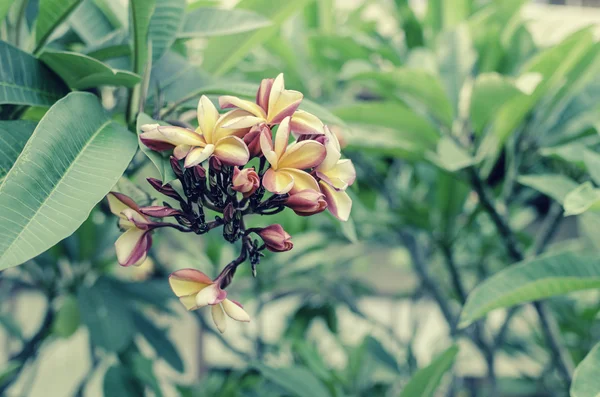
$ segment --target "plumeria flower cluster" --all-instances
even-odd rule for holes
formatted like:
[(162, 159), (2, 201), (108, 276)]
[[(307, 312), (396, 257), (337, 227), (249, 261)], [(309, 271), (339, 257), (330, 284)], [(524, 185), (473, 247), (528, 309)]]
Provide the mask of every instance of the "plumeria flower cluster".
[[(177, 178), (176, 182), (168, 183), (152, 178), (147, 180), (156, 191), (178, 202), (179, 208), (173, 208), (165, 202), (162, 206), (139, 207), (131, 198), (119, 193), (109, 193), (108, 198), (111, 211), (119, 217), (119, 225), (124, 232), (115, 244), (119, 263), (124, 266), (139, 265), (144, 261), (152, 243), (152, 234), (155, 229), (166, 227), (200, 235), (221, 227), (224, 239), (232, 243), (242, 240), (240, 255), (225, 267), (214, 280), (198, 270), (186, 269), (175, 271), (169, 278), (172, 290), (189, 311), (209, 305), (216, 326), (223, 333), (226, 327), (226, 317), (245, 322), (251, 319), (239, 303), (228, 299), (226, 289), (231, 282), (238, 266), (249, 260), (254, 276), (264, 250), (283, 252), (293, 248), (291, 237), (278, 223), (258, 229), (246, 227), (244, 217), (254, 215), (273, 215), (288, 207), (300, 216), (309, 216), (328, 210), (342, 222), (349, 218), (352, 202), (346, 190), (355, 181), (355, 170), (350, 160), (341, 158), (341, 149), (337, 136), (316, 116), (298, 109), (304, 96), (299, 92), (285, 89), (284, 78), (281, 73), (277, 78), (262, 80), (254, 102), (231, 96), (223, 96), (218, 99), (222, 114), (205, 95), (200, 98), (197, 110), (198, 127), (194, 129), (173, 125), (146, 124), (141, 127), (140, 141), (150, 149), (171, 154), (171, 166)], [(164, 222), (164, 218), (172, 218), (174, 222)], [(211, 213), (214, 219), (207, 220)]]

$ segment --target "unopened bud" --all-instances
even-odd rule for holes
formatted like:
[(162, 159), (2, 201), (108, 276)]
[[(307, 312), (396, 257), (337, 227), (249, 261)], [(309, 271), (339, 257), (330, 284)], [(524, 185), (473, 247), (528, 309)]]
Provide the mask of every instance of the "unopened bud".
[(222, 167), (222, 163), (216, 156), (212, 156), (209, 161), (209, 167), (215, 171), (220, 171)]
[(182, 215), (181, 211), (176, 209), (164, 206), (148, 206), (146, 207), (141, 207), (140, 210), (141, 213), (152, 217), (161, 218), (172, 216)]
[(180, 179), (183, 175), (183, 171), (179, 163), (179, 159), (178, 161), (174, 156), (171, 156), (170, 159), (170, 163), (173, 171), (177, 177), (178, 178)]
[(312, 189), (305, 189), (289, 196), (284, 204), (293, 210), (297, 214), (301, 216), (307, 216), (319, 213), (323, 211), (327, 208), (327, 203), (323, 194)]
[(262, 157), (262, 151), (260, 145), (260, 135), (265, 134), (271, 135), (271, 132), (269, 128), (266, 124), (262, 123), (254, 126), (250, 130), (244, 137), (243, 139), (247, 146), (250, 154), (250, 158), (258, 157)]
[(250, 196), (257, 190), (260, 185), (260, 179), (258, 175), (253, 168), (248, 168), (241, 170), (234, 166), (232, 181), (232, 188), (236, 191), (242, 193), (244, 198), (246, 198)]
[(283, 229), (281, 225), (277, 224), (274, 224), (269, 226), (258, 231), (257, 233), (262, 239), (266, 246), (266, 248), (273, 252), (283, 252), (291, 250), (293, 248), (293, 244), (291, 241), (291, 236)]
[(163, 185), (162, 181), (159, 180), (155, 178), (147, 178), (147, 180), (153, 188), (162, 194), (177, 200), (182, 200), (181, 196), (173, 188), (170, 184), (167, 184)]

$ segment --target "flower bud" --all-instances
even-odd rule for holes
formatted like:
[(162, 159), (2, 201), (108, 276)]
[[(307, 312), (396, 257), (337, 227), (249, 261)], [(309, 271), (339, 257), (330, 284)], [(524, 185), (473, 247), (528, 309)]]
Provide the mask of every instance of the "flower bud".
[(184, 214), (179, 210), (164, 206), (149, 206), (145, 207), (141, 207), (139, 210), (142, 214), (153, 217), (161, 218), (180, 215)]
[(181, 178), (183, 175), (183, 171), (179, 163), (179, 159), (178, 161), (174, 156), (171, 156), (170, 159), (170, 163), (173, 171), (177, 177), (177, 178)]
[(293, 248), (293, 244), (291, 241), (291, 236), (283, 229), (281, 225), (277, 224), (274, 224), (269, 226), (258, 231), (257, 233), (263, 240), (265, 244), (267, 249), (273, 252), (283, 252), (291, 250)]
[(147, 178), (147, 180), (153, 188), (159, 192), (160, 193), (177, 200), (182, 200), (181, 196), (173, 188), (170, 184), (167, 184), (163, 185), (162, 181), (159, 180), (155, 178)]
[(327, 143), (327, 136), (325, 135), (309, 134), (305, 134), (300, 136), (297, 140), (298, 142), (308, 140), (313, 140), (322, 144), (322, 145), (326, 145), (324, 144)]
[(198, 165), (194, 167), (193, 166), (193, 171), (195, 178), (199, 181), (200, 181), (206, 178), (206, 171), (202, 166)]
[(319, 213), (325, 210), (327, 207), (325, 196), (321, 193), (312, 189), (305, 189), (289, 196), (284, 204), (293, 210), (297, 214), (301, 216), (307, 216)]
[(263, 134), (267, 134), (270, 136), (271, 132), (269, 128), (266, 124), (262, 123), (252, 127), (249, 132), (245, 135), (243, 139), (247, 146), (250, 154), (250, 158), (258, 157), (262, 157), (262, 151), (260, 145), (260, 136)]
[(222, 166), (222, 162), (217, 158), (218, 157), (212, 156), (209, 161), (209, 165), (212, 170), (217, 171), (217, 172), (221, 170)]
[(230, 223), (233, 218), (235, 211), (234, 207), (233, 207), (232, 203), (230, 203), (224, 208), (223, 213), (223, 218), (226, 223)]
[(242, 193), (244, 198), (246, 198), (250, 196), (257, 190), (260, 185), (260, 179), (258, 175), (253, 168), (248, 168), (240, 170), (236, 167), (234, 167), (233, 175), (232, 180), (233, 190)]

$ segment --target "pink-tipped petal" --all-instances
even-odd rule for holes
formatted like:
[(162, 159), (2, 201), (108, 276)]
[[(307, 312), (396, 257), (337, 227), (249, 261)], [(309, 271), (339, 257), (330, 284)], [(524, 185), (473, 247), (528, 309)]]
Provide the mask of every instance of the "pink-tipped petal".
[(188, 145), (179, 145), (174, 148), (173, 152), (173, 156), (178, 160), (184, 159), (189, 153), (192, 149), (192, 147)]
[(271, 135), (267, 133), (262, 133), (260, 136), (260, 144), (262, 152), (265, 157), (273, 169), (277, 169), (278, 163), (278, 157), (274, 150)]
[(335, 135), (325, 126), (325, 135), (327, 139), (325, 144), (326, 152), (326, 157), (316, 170), (326, 173), (330, 169), (334, 167), (337, 164), (341, 157), (341, 151), (339, 143)]
[(256, 95), (256, 102), (266, 113), (268, 110), (268, 106), (271, 89), (273, 85), (274, 79), (269, 78), (262, 80)]
[(315, 178), (306, 172), (301, 170), (294, 169), (288, 168), (284, 168), (279, 170), (277, 170), (292, 177), (293, 181), (293, 186), (288, 192), (292, 194), (299, 192), (306, 189), (319, 190), (319, 186)]
[(205, 146), (205, 141), (202, 136), (194, 131), (185, 128), (173, 126), (158, 126), (157, 129), (159, 133), (163, 136), (163, 140), (174, 145)]
[(151, 239), (148, 231), (136, 228), (130, 228), (119, 237), (115, 243), (115, 247), (118, 261), (121, 266), (135, 266), (141, 264), (146, 259), (146, 255), (151, 243)]
[(121, 193), (115, 192), (111, 192), (105, 197), (107, 197), (110, 209), (113, 214), (122, 217), (122, 212), (127, 209), (131, 208), (137, 211), (139, 208), (137, 204), (129, 197)]
[(209, 285), (213, 284), (213, 281), (207, 275), (200, 271), (195, 269), (191, 269), (183, 269), (173, 272), (169, 277), (169, 283), (176, 296), (180, 297), (197, 294), (201, 290)]
[(191, 150), (185, 159), (184, 166), (185, 168), (189, 168), (197, 165), (203, 162), (209, 158), (214, 152), (215, 146), (211, 144), (207, 144), (204, 148), (198, 147)]
[(213, 142), (213, 132), (220, 116), (218, 111), (212, 102), (203, 94), (200, 99), (198, 104), (197, 111), (198, 127), (201, 133), (204, 137), (208, 144)]
[(290, 118), (288, 117), (283, 120), (279, 126), (275, 135), (274, 150), (278, 158), (281, 158), (285, 152), (289, 142), (290, 130), (289, 124)]
[(249, 151), (243, 140), (234, 136), (229, 136), (221, 139), (215, 144), (214, 155), (224, 164), (241, 166), (246, 164), (249, 160)]
[(288, 173), (276, 171), (271, 168), (266, 171), (263, 177), (263, 185), (265, 189), (273, 193), (280, 194), (284, 194), (289, 192), (293, 188), (294, 184), (294, 180), (292, 176)]
[(141, 127), (142, 132), (139, 136), (142, 143), (146, 146), (152, 150), (158, 151), (162, 151), (172, 149), (174, 145), (168, 142), (162, 134), (158, 130), (159, 124), (146, 124)]
[(331, 180), (333, 186), (339, 189), (344, 189), (348, 186), (352, 185), (356, 178), (356, 172), (353, 164), (351, 160), (347, 159), (343, 159), (338, 161), (336, 165), (325, 172), (326, 176)]
[(322, 121), (319, 118), (312, 114), (301, 110), (297, 110), (293, 115), (291, 119), (290, 126), (293, 134), (297, 137), (301, 135), (321, 135), (325, 134), (324, 126)]
[(220, 304), (216, 305), (211, 306), (211, 315), (214, 322), (216, 326), (220, 333), (224, 333), (226, 329), (227, 323), (227, 322), (224, 311)]
[(199, 307), (203, 307), (209, 305), (215, 305), (223, 301), (227, 297), (227, 292), (223, 290), (216, 284), (211, 284), (206, 287), (200, 290), (196, 296), (196, 305)]
[(247, 100), (243, 100), (234, 96), (230, 96), (226, 95), (219, 98), (219, 104), (222, 109), (234, 108), (238, 108), (246, 111), (257, 117), (262, 119), (266, 119), (266, 114), (264, 110), (259, 106), (257, 104)]
[(282, 157), (280, 157), (278, 164), (278, 168), (283, 168), (306, 169), (314, 167), (320, 164), (326, 156), (326, 151), (324, 146), (316, 141), (307, 140), (305, 141), (297, 142), (290, 145)]
[(237, 321), (244, 322), (250, 322), (250, 317), (246, 311), (239, 305), (228, 299), (225, 299), (221, 304), (224, 311), (229, 317)]
[(321, 191), (324, 193), (328, 206), (329, 211), (337, 218), (342, 221), (347, 221), (349, 217), (351, 211), (352, 205), (352, 201), (348, 194), (344, 191), (335, 189), (324, 182), (320, 182)]
[(285, 118), (293, 115), (293, 114), (297, 109), (303, 97), (301, 92), (290, 90), (285, 90), (285, 86), (283, 74), (279, 74), (274, 81), (270, 91), (268, 106), (268, 123), (273, 124), (279, 123)]

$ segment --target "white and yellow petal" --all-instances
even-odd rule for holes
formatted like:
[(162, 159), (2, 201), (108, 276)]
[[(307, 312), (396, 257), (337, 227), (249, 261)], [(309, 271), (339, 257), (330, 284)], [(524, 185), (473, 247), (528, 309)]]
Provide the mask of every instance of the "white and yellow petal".
[(147, 251), (152, 240), (149, 240), (148, 231), (140, 229), (134, 227), (127, 230), (119, 237), (115, 243), (115, 247), (118, 261), (121, 266), (135, 266), (141, 264), (146, 259)]
[(217, 124), (217, 120), (219, 119), (220, 115), (218, 111), (212, 102), (204, 95), (202, 95), (199, 101), (197, 109), (197, 113), (198, 127), (197, 132), (200, 132), (204, 137), (207, 143), (213, 143), (213, 133)]
[(306, 135), (320, 135), (325, 134), (325, 127), (323, 123), (319, 118), (312, 114), (301, 110), (297, 110), (292, 116), (291, 120), (290, 125), (292, 131), (295, 136)]
[(315, 190), (319, 191), (319, 186), (315, 178), (306, 172), (301, 170), (289, 168), (284, 168), (280, 169), (280, 173), (289, 175), (293, 180), (293, 185), (289, 192), (293, 194), (300, 191), (308, 189)]
[(248, 314), (238, 303), (228, 299), (225, 299), (221, 304), (224, 311), (229, 317), (237, 321), (244, 322), (250, 322), (250, 317)]
[(223, 308), (222, 309), (221, 304), (216, 304), (218, 305), (213, 305), (211, 308), (211, 315), (214, 322), (217, 328), (220, 332), (220, 333), (224, 333), (226, 329), (227, 323), (227, 322)]
[(342, 190), (337, 190), (326, 183), (322, 181), (319, 183), (322, 192), (325, 196), (326, 201), (328, 206), (328, 210), (337, 218), (343, 221), (347, 221), (349, 217), (351, 211), (352, 205), (352, 200), (346, 192)]
[(284, 194), (289, 192), (294, 186), (294, 179), (291, 174), (270, 168), (266, 172), (263, 177), (263, 185), (265, 189), (273, 193), (280, 194)]
[(318, 166), (323, 161), (326, 156), (326, 151), (324, 145), (312, 140), (307, 140), (294, 143), (289, 146), (283, 155), (279, 159), (278, 168), (285, 168), (306, 169)]
[(270, 91), (268, 106), (268, 115), (267, 122), (271, 124), (276, 124), (281, 122), (284, 118), (292, 116), (297, 109), (303, 98), (303, 94), (297, 91), (289, 90), (285, 90), (285, 87), (283, 74), (279, 74), (274, 81)]
[(219, 98), (219, 104), (222, 109), (234, 108), (238, 108), (246, 111), (256, 117), (266, 120), (266, 114), (264, 110), (258, 105), (256, 103), (233, 96), (226, 95)]
[(217, 284), (211, 284), (206, 287), (200, 290), (197, 294), (195, 298), (196, 306), (200, 308), (209, 305), (215, 305), (223, 301), (227, 297), (227, 292), (219, 287)]
[(195, 269), (182, 269), (172, 273), (169, 277), (169, 285), (177, 297), (181, 297), (193, 295), (193, 299), (195, 300), (195, 294), (209, 285), (214, 283), (207, 275), (200, 271)]
[(191, 150), (186, 157), (184, 163), (184, 168), (189, 168), (199, 164), (203, 162), (209, 158), (214, 152), (216, 146), (209, 144), (204, 147), (197, 147)]
[(242, 166), (248, 163), (250, 154), (248, 148), (241, 138), (234, 136), (228, 136), (221, 139), (215, 144), (214, 155), (226, 165), (231, 165)]

